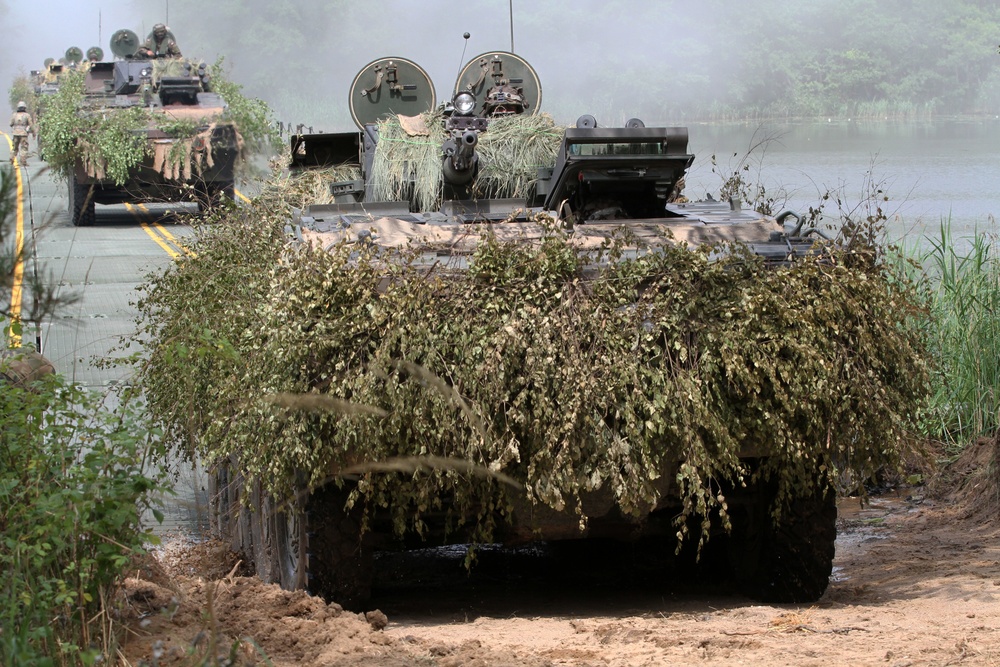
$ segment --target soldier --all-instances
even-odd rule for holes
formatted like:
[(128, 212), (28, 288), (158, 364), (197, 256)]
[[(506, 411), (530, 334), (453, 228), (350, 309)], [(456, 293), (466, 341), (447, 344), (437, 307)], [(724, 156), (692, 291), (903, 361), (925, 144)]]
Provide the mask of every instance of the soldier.
[(137, 55), (144, 57), (181, 57), (181, 52), (175, 41), (168, 34), (168, 28), (163, 23), (158, 23), (153, 26), (151, 34), (139, 49)]
[(21, 165), (27, 165), (27, 157), (29, 149), (28, 134), (36, 136), (33, 119), (27, 109), (27, 104), (23, 101), (17, 102), (17, 109), (11, 118), (10, 125), (12, 129), (13, 143), (11, 154), (11, 163), (15, 164), (20, 153), (21, 156)]
[(522, 91), (509, 85), (493, 86), (487, 94), (484, 104), (484, 116), (503, 116), (523, 113), (526, 106)]
[(0, 388), (8, 385), (25, 389), (32, 389), (34, 384), (55, 372), (53, 364), (44, 356), (30, 348), (20, 348), (18, 349), (0, 349)]

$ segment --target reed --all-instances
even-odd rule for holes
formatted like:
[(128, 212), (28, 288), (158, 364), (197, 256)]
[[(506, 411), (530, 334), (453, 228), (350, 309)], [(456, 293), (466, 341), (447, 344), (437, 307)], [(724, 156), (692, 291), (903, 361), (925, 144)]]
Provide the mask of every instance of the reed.
[[(925, 239), (927, 246), (904, 248), (904, 255), (917, 261), (924, 275), (918, 276), (928, 297), (930, 310), (927, 326), (929, 345), (938, 366), (934, 375), (931, 408), (933, 434), (953, 445), (961, 445), (980, 435), (994, 433), (1000, 426), (1000, 262), (994, 252), (997, 236), (996, 230), (977, 230), (970, 239), (958, 239), (953, 233), (950, 218), (941, 221), (937, 237)], [(911, 272), (919, 270), (911, 265)]]

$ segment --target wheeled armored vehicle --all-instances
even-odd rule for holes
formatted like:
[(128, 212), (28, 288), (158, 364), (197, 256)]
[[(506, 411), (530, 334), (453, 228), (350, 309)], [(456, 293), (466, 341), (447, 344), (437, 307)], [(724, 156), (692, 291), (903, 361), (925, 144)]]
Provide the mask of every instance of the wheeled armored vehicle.
[[(417, 64), (402, 58), (381, 58), (362, 68), (351, 86), (350, 106), (359, 131), (292, 137), (292, 169), (345, 165), (347, 177), (330, 183), (329, 201), (306, 206), (292, 223), (301, 242), (328, 249), (355, 247), (351, 261), (381, 262), (388, 252), (406, 252), (417, 277), (440, 279), (438, 291), (447, 292), (449, 278), (467, 272), (478, 248), (487, 243), (539, 244), (555, 233), (584, 260), (573, 284), (585, 294), (602, 289), (587, 282), (613, 262), (679, 249), (709, 247), (722, 255), (735, 243), (756, 260), (778, 267), (815, 252), (818, 230), (805, 229), (798, 215), (771, 217), (743, 207), (739, 200), (688, 202), (678, 190), (693, 160), (684, 127), (647, 127), (635, 118), (621, 127), (600, 127), (591, 116), (582, 116), (573, 128), (546, 127), (541, 134), (552, 140), (551, 162), (533, 165), (530, 178), (513, 184), (484, 157), (487, 143), (508, 124), (540, 112), (541, 86), (533, 69), (516, 54), (499, 51), (478, 55), (461, 70), (450, 102), (438, 108), (430, 79)], [(440, 467), (490, 476), (527, 467), (521, 447), (545, 426), (517, 423), (520, 395), (509, 395), (504, 407), (489, 407), (492, 423), (506, 423), (514, 453), (505, 461), (454, 461), (432, 451), (389, 461), (372, 459), (363, 439), (331, 465), (323, 484), (316, 484), (316, 471), (302, 471), (292, 498), (272, 498), (258, 473), (250, 483), (238, 454), (215, 463), (212, 479), (213, 527), (252, 563), (260, 577), (288, 588), (304, 588), (352, 608), (364, 608), (369, 598), (375, 551), (477, 541), (477, 525), (489, 521), (493, 541), (509, 545), (600, 538), (632, 543), (653, 538), (675, 548), (692, 453), (658, 460), (651, 469), (614, 468), (611, 476), (642, 476), (650, 501), (626, 507), (607, 480), (585, 482), (575, 507), (540, 499), (545, 489), (526, 491), (515, 471), (506, 506), (456, 506), (448, 490), (419, 507), (421, 517), (401, 530), (399, 509), (380, 500), (366, 501), (372, 474), (414, 485), (415, 470)], [(836, 506), (827, 478), (830, 466), (818, 460), (802, 474), (813, 477), (804, 494), (779, 499), (778, 480), (753, 474), (766, 466), (767, 449), (749, 440), (739, 447), (743, 477), (712, 482), (725, 516), (708, 517), (699, 531), (726, 536), (732, 574), (742, 590), (760, 600), (812, 602), (826, 591), (834, 553)], [(621, 414), (611, 405), (594, 422), (608, 433), (594, 434), (595, 447), (630, 449), (625, 432), (642, 432), (641, 416)], [(437, 386), (464, 413), (460, 382), (430, 376), (419, 366), (403, 365), (396, 372), (431, 391)], [(413, 152), (394, 162), (395, 173), (387, 175), (384, 150), (389, 143), (427, 148), (422, 161)], [(541, 477), (576, 473), (576, 455), (542, 464), (554, 467)], [(334, 380), (319, 366), (309, 389), (321, 393)], [(603, 315), (609, 322), (639, 307), (625, 301)], [(559, 361), (550, 359), (549, 375), (532, 376), (531, 382), (544, 383), (560, 375)], [(400, 277), (378, 279), (376, 292), (385, 294)], [(638, 336), (659, 326), (638, 318)], [(580, 386), (600, 384), (601, 378), (580, 377)], [(483, 351), (482, 363), (506, 364)], [(667, 352), (663, 364), (687, 362)], [(528, 366), (536, 353), (527, 348), (521, 362)], [(701, 453), (722, 455), (709, 442)], [(319, 339), (308, 361), (321, 356)], [(501, 327), (496, 337), (517, 336)], [(565, 299), (562, 290), (548, 298)]]
[[(88, 226), (95, 222), (95, 204), (117, 204), (129, 202), (150, 202), (193, 201), (206, 206), (234, 195), (235, 170), (242, 157), (242, 138), (236, 126), (222, 118), (226, 105), (222, 97), (213, 91), (205, 63), (182, 58), (147, 58), (139, 55), (139, 39), (131, 30), (119, 30), (110, 38), (114, 60), (85, 62), (84, 103), (79, 113), (107, 118), (139, 108), (148, 112), (142, 126), (132, 130), (144, 134), (148, 145), (143, 158), (123, 179), (109, 174), (106, 160), (89, 158), (89, 151), (81, 147), (69, 178), (69, 209), (73, 225)], [(100, 49), (90, 49), (88, 55), (104, 56)]]

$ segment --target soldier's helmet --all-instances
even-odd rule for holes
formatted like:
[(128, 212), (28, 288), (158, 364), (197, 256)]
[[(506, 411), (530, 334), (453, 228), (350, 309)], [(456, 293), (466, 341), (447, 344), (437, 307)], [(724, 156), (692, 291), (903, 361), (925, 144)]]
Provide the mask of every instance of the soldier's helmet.
[(484, 104), (484, 109), (485, 115), (492, 116), (499, 116), (517, 114), (523, 113), (526, 107), (522, 92), (509, 85), (495, 86), (488, 92)]
[(158, 23), (153, 26), (152, 31), (154, 35), (158, 39), (163, 39), (167, 34), (167, 27), (162, 23)]
[(27, 106), (25, 102), (23, 101), (18, 101), (18, 102), (16, 107), (17, 111), (25, 111), (27, 110)]
[(17, 349), (0, 349), (0, 391), (4, 391), (8, 385), (28, 390), (36, 390), (35, 383), (42, 380), (55, 372), (54, 366), (47, 358), (30, 348), (21, 348)]

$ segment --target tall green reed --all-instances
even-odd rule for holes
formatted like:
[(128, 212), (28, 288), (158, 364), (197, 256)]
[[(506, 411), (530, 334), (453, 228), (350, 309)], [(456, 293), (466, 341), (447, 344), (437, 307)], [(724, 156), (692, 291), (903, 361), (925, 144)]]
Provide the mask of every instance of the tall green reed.
[(920, 281), (929, 299), (930, 311), (927, 326), (929, 345), (936, 363), (931, 410), (930, 435), (958, 447), (979, 435), (996, 432), (1000, 425), (1000, 261), (993, 251), (998, 237), (995, 230), (978, 230), (970, 237), (955, 237), (950, 218), (942, 220), (937, 236), (924, 239), (926, 246), (905, 246), (902, 253), (920, 266), (910, 266), (911, 275)]

